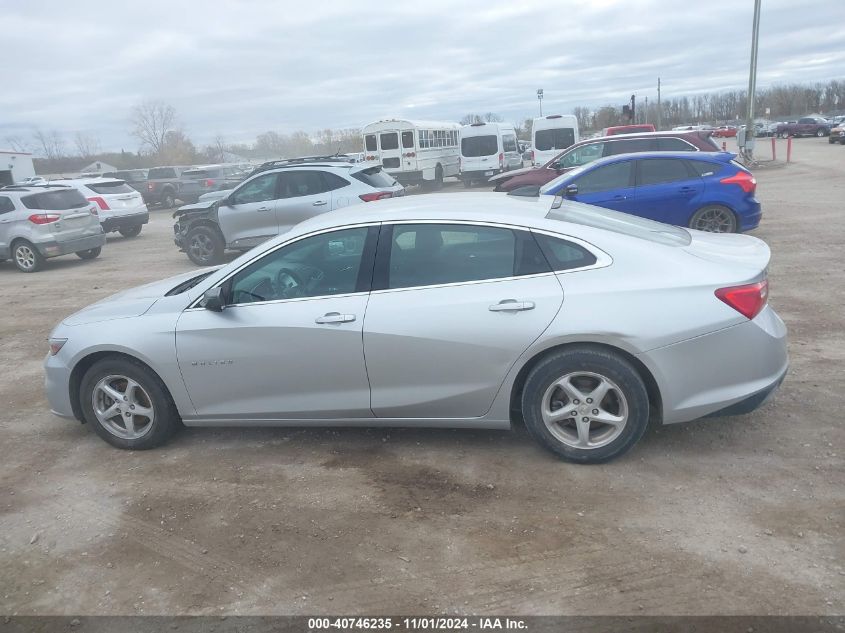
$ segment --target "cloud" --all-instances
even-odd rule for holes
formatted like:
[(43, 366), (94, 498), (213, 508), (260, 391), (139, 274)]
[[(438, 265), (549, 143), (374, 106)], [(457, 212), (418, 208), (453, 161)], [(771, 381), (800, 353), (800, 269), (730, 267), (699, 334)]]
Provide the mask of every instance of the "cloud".
[[(138, 143), (128, 135), (130, 107), (143, 99), (161, 99), (173, 104), (185, 129), (200, 144), (220, 133), (230, 141), (251, 141), (260, 131), (357, 127), (387, 115), (456, 120), (466, 113), (494, 111), (513, 121), (535, 115), (537, 87), (544, 88), (544, 112), (569, 112), (576, 105), (621, 104), (633, 93), (655, 99), (657, 77), (661, 76), (664, 97), (744, 87), (747, 81), (753, 3), (716, 0), (704, 4), (656, 0), (561, 2), (479, 0), (410, 2), (252, 0), (247, 2), (150, 0), (140, 4), (85, 0), (73, 3), (0, 1), (7, 58), (0, 101), (0, 136), (29, 135), (33, 127), (61, 130), (70, 138), (77, 129), (98, 134), (106, 149), (135, 148)], [(757, 85), (825, 80), (845, 76), (845, 30), (830, 26), (845, 24), (845, 3), (822, 0), (805, 0), (798, 11), (791, 0), (767, 0), (763, 5)]]

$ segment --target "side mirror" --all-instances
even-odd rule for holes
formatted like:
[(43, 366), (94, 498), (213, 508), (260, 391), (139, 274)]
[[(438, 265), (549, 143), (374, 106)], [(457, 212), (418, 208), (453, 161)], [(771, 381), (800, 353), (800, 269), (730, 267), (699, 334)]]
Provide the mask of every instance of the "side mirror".
[(201, 306), (208, 310), (216, 312), (222, 312), (225, 307), (225, 299), (223, 287), (218, 286), (205, 291), (201, 302)]
[(566, 186), (565, 190), (565, 194), (567, 197), (571, 197), (577, 195), (578, 193), (578, 186), (575, 184), (570, 184)]

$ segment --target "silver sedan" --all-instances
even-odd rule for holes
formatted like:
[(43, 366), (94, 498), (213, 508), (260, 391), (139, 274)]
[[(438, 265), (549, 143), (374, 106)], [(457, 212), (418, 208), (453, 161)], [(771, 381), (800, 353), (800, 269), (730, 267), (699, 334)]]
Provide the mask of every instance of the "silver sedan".
[(321, 215), (217, 269), (194, 272), (120, 293), (68, 317), (53, 331), (45, 364), (47, 394), (54, 413), (88, 423), (105, 441), (124, 449), (147, 449), (164, 443), (180, 426), (289, 425), (425, 426), (505, 429), (519, 416), (537, 442), (565, 459), (584, 463), (606, 461), (632, 448), (650, 424), (671, 424), (705, 416), (745, 414), (767, 401), (787, 372), (786, 327), (767, 302), (768, 246), (750, 235), (700, 233), (552, 197), (520, 198), (483, 193), (421, 196), (385, 201)]

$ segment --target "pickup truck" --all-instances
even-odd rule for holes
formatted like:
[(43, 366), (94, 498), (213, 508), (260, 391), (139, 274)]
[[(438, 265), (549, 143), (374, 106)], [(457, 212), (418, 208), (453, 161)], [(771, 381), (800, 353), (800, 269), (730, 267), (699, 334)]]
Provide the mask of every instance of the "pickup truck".
[(825, 119), (820, 117), (803, 117), (794, 123), (781, 123), (776, 127), (775, 134), (781, 138), (805, 136), (813, 136), (822, 137), (830, 135), (831, 123)]
[[(182, 166), (150, 167), (145, 188), (142, 192), (145, 203), (152, 205), (156, 204), (161, 205), (165, 208), (174, 208), (177, 198), (182, 199), (179, 195), (181, 184), (180, 177), (183, 172), (192, 168)], [(183, 201), (187, 202), (196, 201), (196, 197)]]
[(236, 167), (214, 166), (195, 168), (183, 171), (180, 177), (177, 197), (187, 204), (196, 203), (203, 194), (232, 189), (243, 180), (246, 173)]
[(147, 169), (133, 169), (131, 170), (125, 170), (103, 173), (103, 178), (112, 178), (122, 180), (128, 185), (143, 195), (145, 193), (147, 181)]

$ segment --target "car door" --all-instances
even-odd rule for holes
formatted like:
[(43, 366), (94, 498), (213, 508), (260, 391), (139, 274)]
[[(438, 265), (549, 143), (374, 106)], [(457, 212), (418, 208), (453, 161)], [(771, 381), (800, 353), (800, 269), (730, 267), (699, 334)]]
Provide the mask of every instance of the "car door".
[(381, 418), (474, 418), (486, 414), (508, 371), (529, 345), (546, 329), (562, 305), (563, 291), (529, 232), (496, 225), (416, 222), (385, 225), (380, 236), (374, 284), (364, 323), (364, 346), (374, 415)]
[(276, 219), (279, 234), (284, 233), (300, 222), (325, 212), (332, 210), (332, 195), (327, 182), (322, 176), (322, 172), (318, 170), (294, 168), (280, 173), (279, 192), (279, 200), (276, 210)]
[(633, 170), (633, 159), (617, 161), (595, 167), (587, 167), (585, 171), (566, 183), (566, 186), (574, 184), (577, 188), (577, 194), (567, 196), (576, 201), (624, 212), (632, 212), (635, 207), (635, 194)]
[(220, 313), (200, 307), (189, 308), (180, 316), (176, 328), (176, 346), (179, 367), (199, 419), (236, 421), (353, 418), (371, 417), (369, 385), (364, 361), (362, 331), (378, 228), (364, 226), (325, 232), (295, 240), (247, 264), (221, 284), (227, 305)]
[(8, 258), (10, 253), (10, 245), (12, 228), (16, 219), (15, 206), (12, 200), (7, 196), (0, 196), (0, 258)]
[(279, 172), (271, 172), (257, 175), (234, 190), (230, 196), (222, 201), (218, 208), (218, 221), (229, 246), (240, 247), (251, 247), (278, 234), (276, 211), (279, 196), (278, 187)]
[(685, 226), (694, 212), (701, 204), (701, 200), (704, 190), (704, 182), (698, 174), (690, 169), (685, 160), (677, 158), (643, 158), (637, 160), (636, 181), (636, 201), (637, 215), (658, 221)]

